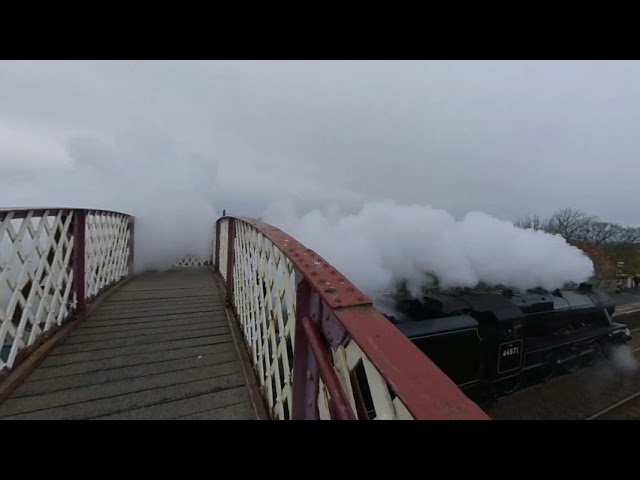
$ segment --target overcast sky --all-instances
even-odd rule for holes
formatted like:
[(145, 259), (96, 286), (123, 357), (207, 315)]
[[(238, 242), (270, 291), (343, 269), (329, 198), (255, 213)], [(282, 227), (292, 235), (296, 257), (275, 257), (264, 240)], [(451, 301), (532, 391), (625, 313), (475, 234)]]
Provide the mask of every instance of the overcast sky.
[(433, 61), (405, 62), (315, 61), (207, 62), (79, 61), (23, 62), (1, 61), (0, 66), (0, 178), (19, 178), (23, 167), (72, 166), (74, 146), (81, 139), (111, 143), (130, 127), (148, 126), (162, 130), (169, 141), (215, 165), (218, 189), (225, 196), (222, 206), (255, 216), (267, 201), (291, 197), (307, 207), (334, 202), (353, 207), (367, 200), (387, 199), (433, 205), (458, 215), (476, 209), (508, 220), (529, 212), (547, 213), (566, 206), (579, 208), (611, 221), (640, 226), (640, 62), (529, 61)]

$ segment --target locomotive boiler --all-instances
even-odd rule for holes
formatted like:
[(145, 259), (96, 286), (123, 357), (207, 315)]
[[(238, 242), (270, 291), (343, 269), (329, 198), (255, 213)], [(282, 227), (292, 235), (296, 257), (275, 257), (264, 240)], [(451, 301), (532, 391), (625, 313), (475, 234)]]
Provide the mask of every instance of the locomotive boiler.
[(421, 298), (395, 296), (395, 313), (386, 315), (399, 329), (471, 398), (485, 399), (505, 395), (525, 386), (545, 381), (555, 376), (591, 363), (610, 354), (613, 346), (628, 342), (631, 337), (627, 327), (612, 320), (615, 307), (610, 297), (586, 284), (581, 284), (577, 289), (548, 291), (540, 289), (517, 293), (512, 290), (485, 292), (478, 291), (440, 292), (426, 294)]

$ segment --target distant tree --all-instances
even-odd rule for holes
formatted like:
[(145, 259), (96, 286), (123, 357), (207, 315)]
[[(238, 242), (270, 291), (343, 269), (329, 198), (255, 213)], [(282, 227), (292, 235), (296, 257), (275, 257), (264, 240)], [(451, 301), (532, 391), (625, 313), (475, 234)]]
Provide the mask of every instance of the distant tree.
[(558, 234), (565, 238), (567, 242), (572, 243), (583, 240), (590, 228), (591, 224), (597, 221), (595, 216), (589, 215), (578, 209), (564, 208), (553, 213), (546, 223), (545, 231), (554, 234)]
[(584, 226), (579, 232), (579, 240), (593, 244), (598, 245), (612, 241), (618, 234), (620, 227), (613, 223), (597, 221), (592, 221)]
[(614, 225), (614, 231), (610, 243), (623, 244), (631, 244), (640, 243), (640, 228), (628, 227), (623, 227), (618, 225)]
[(514, 225), (521, 228), (531, 228), (563, 236), (567, 242), (580, 248), (591, 258), (594, 263), (596, 279), (614, 279), (618, 272), (617, 262), (621, 261), (625, 262), (625, 269), (632, 273), (640, 272), (640, 228), (634, 227), (625, 227), (615, 223), (602, 221), (577, 209), (565, 208), (555, 212), (547, 219), (534, 214), (515, 220)]
[(517, 227), (525, 229), (546, 230), (546, 226), (547, 220), (543, 218), (537, 214), (533, 214), (525, 217), (520, 218), (515, 221), (514, 224)]

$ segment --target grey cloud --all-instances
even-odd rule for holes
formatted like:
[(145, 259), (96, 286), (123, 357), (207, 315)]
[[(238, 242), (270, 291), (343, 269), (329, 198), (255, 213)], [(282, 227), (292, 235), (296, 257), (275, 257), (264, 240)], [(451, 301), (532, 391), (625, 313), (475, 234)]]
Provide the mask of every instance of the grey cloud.
[[(210, 173), (218, 178), (219, 192), (228, 192), (222, 201), (243, 210), (257, 211), (270, 199), (292, 197), (305, 203), (350, 202), (391, 198), (399, 202), (430, 204), (459, 215), (475, 209), (509, 219), (534, 210), (543, 214), (565, 206), (581, 208), (608, 220), (637, 225), (636, 201), (640, 164), (636, 158), (640, 145), (640, 64), (636, 62), (493, 61), (373, 62), (0, 62), (0, 124), (32, 125), (32, 143), (37, 144), (48, 129), (47, 143), (56, 137), (62, 146), (68, 138), (84, 136), (109, 142), (129, 126), (146, 123), (170, 133), (180, 151), (196, 151), (217, 164)], [(19, 148), (0, 149), (0, 165), (11, 163), (10, 155), (20, 156)], [(158, 154), (170, 146), (155, 141), (150, 145)], [(250, 180), (251, 187), (242, 192), (243, 180)], [(77, 139), (70, 152), (84, 147)], [(22, 161), (35, 161), (32, 153)]]

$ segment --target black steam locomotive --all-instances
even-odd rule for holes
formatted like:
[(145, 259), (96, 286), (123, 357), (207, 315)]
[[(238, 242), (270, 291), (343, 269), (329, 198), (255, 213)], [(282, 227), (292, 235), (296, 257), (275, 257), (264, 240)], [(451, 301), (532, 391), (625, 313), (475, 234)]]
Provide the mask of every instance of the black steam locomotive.
[(556, 290), (552, 292), (541, 289), (530, 290), (521, 294), (508, 290), (490, 292), (468, 291), (425, 294), (421, 299), (395, 295), (395, 313), (386, 316), (470, 397), (484, 400), (507, 394), (525, 386), (545, 381), (559, 374), (574, 370), (610, 354), (613, 345), (625, 343), (631, 339), (628, 327), (611, 320), (615, 307), (610, 297), (585, 283), (574, 290)]

